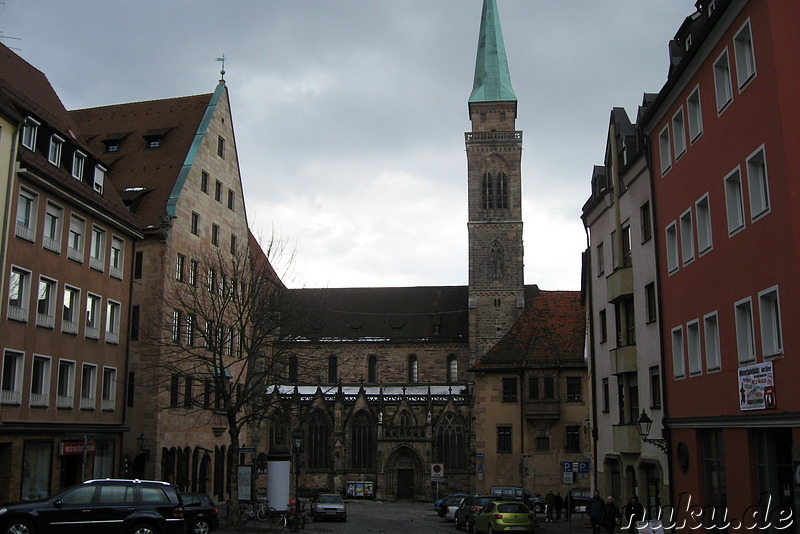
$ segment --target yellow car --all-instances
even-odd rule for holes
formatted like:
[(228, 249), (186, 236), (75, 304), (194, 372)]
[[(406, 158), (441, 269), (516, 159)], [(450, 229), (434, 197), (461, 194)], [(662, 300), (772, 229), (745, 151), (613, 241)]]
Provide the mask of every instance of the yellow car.
[(500, 501), (486, 504), (474, 517), (474, 530), (475, 534), (485, 533), (490, 534), (512, 532), (534, 532), (536, 525), (536, 517), (524, 503), (513, 501)]

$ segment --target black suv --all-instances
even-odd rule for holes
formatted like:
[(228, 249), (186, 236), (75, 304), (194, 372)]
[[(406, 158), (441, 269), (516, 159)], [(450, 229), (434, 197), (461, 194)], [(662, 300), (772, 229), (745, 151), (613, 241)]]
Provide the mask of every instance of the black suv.
[(12, 503), (0, 506), (0, 534), (184, 534), (185, 528), (182, 500), (176, 488), (167, 482), (112, 479), (87, 481), (66, 489), (43, 500)]
[(181, 492), (184, 510), (184, 517), (187, 525), (186, 534), (207, 534), (219, 528), (219, 511), (214, 501), (207, 494), (201, 493), (191, 493)]

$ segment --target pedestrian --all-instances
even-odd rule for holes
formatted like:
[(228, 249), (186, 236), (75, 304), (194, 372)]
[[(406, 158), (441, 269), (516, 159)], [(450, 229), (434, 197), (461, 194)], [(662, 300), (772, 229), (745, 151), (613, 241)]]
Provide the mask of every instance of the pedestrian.
[(556, 521), (561, 521), (561, 513), (564, 505), (564, 501), (559, 491), (554, 498), (554, 504), (556, 517)]
[(640, 503), (637, 495), (633, 495), (623, 509), (626, 525), (630, 534), (637, 534), (636, 521), (645, 521), (645, 510), (642, 504)]
[(552, 522), (553, 520), (554, 508), (554, 504), (555, 496), (552, 489), (549, 489), (545, 496), (546, 510), (546, 522)]
[(572, 509), (571, 501), (569, 492), (564, 499), (564, 508), (566, 521), (569, 521), (571, 519)]
[(593, 534), (600, 534), (602, 522), (604, 506), (604, 503), (598, 490), (595, 490), (592, 497), (586, 507), (586, 510), (590, 518)]
[(617, 526), (621, 521), (621, 512), (619, 508), (615, 503), (613, 497), (608, 496), (603, 508), (602, 521), (602, 525), (606, 532), (606, 534), (614, 534)]

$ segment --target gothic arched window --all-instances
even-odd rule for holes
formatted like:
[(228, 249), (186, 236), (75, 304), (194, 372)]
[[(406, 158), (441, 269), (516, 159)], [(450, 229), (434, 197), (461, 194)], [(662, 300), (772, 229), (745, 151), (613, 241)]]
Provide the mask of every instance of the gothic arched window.
[(338, 379), (338, 364), (336, 356), (331, 355), (328, 359), (328, 383), (336, 383)]
[(370, 416), (365, 410), (360, 410), (353, 418), (350, 426), (351, 448), (351, 468), (356, 469), (374, 469), (374, 452), (377, 448), (374, 425)]
[(288, 375), (288, 379), (290, 383), (298, 383), (298, 360), (296, 356), (292, 356), (289, 358)]
[(455, 414), (451, 412), (447, 412), (443, 416), (436, 430), (433, 454), (433, 461), (436, 463), (442, 463), (446, 470), (462, 470), (467, 468), (466, 461), (467, 456), (466, 443), (466, 432), (464, 427)]
[(323, 412), (317, 410), (312, 415), (309, 421), (306, 442), (306, 458), (307, 464), (310, 469), (326, 469), (332, 467), (331, 456), (331, 451), (332, 447), (331, 438), (331, 430), (329, 422)]
[(370, 355), (368, 359), (368, 374), (367, 383), (377, 383), (378, 381), (377, 375), (378, 359), (376, 355)]
[(413, 354), (408, 356), (408, 382), (413, 383), (418, 382), (418, 363), (417, 356)]
[(484, 173), (481, 186), (481, 202), (483, 209), (492, 209), (494, 205), (493, 186), (493, 181), (492, 177), (490, 173)]
[(397, 422), (397, 426), (408, 427), (415, 426), (415, 422), (413, 417), (410, 412), (406, 410), (402, 410), (396, 417)]
[(508, 209), (508, 180), (505, 172), (500, 172), (494, 175), (488, 172), (483, 174), (481, 185), (481, 206), (485, 209)]
[(447, 370), (446, 368), (447, 376), (447, 383), (456, 383), (458, 380), (458, 364), (457, 355), (452, 354), (447, 357)]

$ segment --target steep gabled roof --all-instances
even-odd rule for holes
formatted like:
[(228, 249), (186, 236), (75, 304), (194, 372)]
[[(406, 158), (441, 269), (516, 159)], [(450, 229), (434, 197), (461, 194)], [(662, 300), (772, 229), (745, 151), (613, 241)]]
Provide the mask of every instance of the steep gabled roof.
[(281, 288), (285, 288), (285, 286), (271, 264), (271, 263), (253, 233), (248, 228), (248, 234), (250, 257), (253, 267), (254, 277), (264, 276), (271, 280)]
[[(168, 205), (176, 187), (180, 188), (185, 177), (185, 164), (190, 166), (198, 141), (204, 132), (201, 128), (215, 93), (168, 99), (115, 105), (71, 111), (71, 115), (87, 137), (92, 148), (110, 168), (114, 185), (139, 217), (144, 229), (161, 227), (161, 216), (168, 214)], [(119, 142), (117, 152), (106, 152), (106, 143)], [(159, 148), (148, 148), (148, 140), (157, 138), (161, 140)]]
[(500, 371), (525, 368), (579, 367), (586, 365), (584, 358), (585, 330), (585, 316), (579, 291), (540, 291), (536, 298), (526, 300), (526, 309), (508, 333), (474, 365), (471, 371), (478, 372)]
[(501, 27), (497, 7), (496, 0), (484, 0), (480, 29), (473, 88), (469, 99), (469, 103), (482, 102), (517, 101), (517, 97), (513, 91)]

